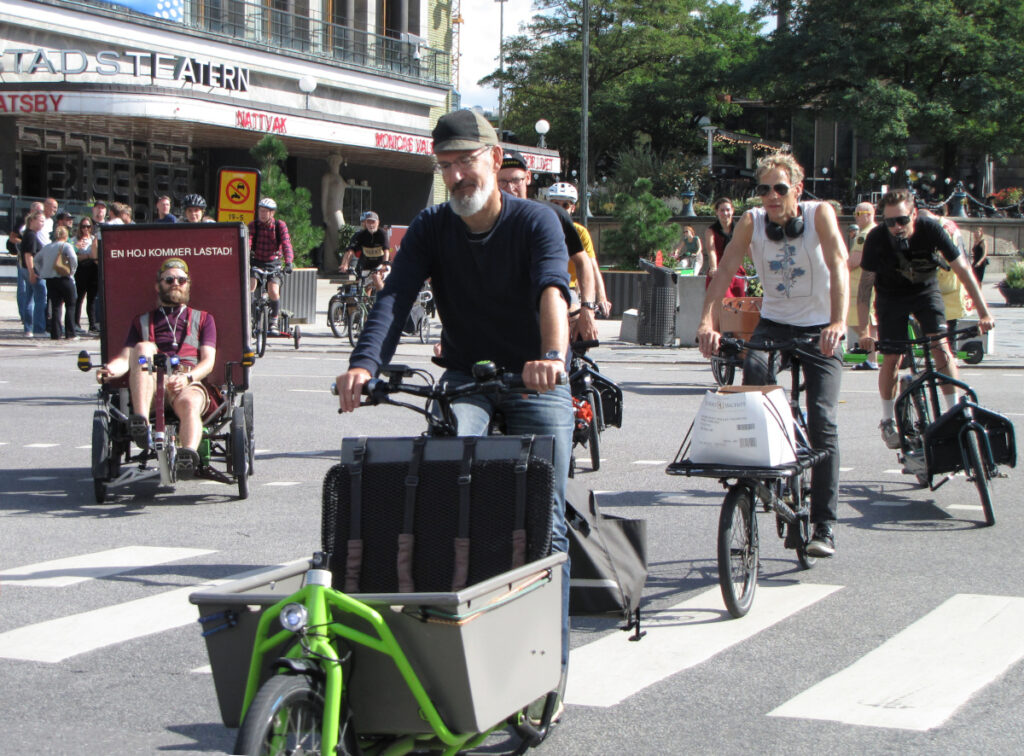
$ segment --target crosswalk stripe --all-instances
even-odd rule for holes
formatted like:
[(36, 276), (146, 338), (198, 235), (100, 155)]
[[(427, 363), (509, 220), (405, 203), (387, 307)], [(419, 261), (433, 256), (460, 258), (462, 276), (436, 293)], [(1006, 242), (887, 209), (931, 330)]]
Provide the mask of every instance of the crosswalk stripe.
[(188, 596), (200, 588), (211, 587), (273, 570), (277, 567), (252, 570), (220, 579), (98, 609), (25, 626), (0, 634), (0, 658), (49, 663), (57, 663), (84, 653), (190, 624), (198, 618), (196, 608), (189, 603)]
[(123, 573), (139, 567), (163, 564), (215, 553), (211, 550), (186, 548), (129, 546), (109, 550), (43, 562), (10, 569), (0, 572), (0, 581), (9, 586), (38, 587), (65, 587), (93, 579)]
[(644, 625), (648, 635), (639, 642), (628, 642), (625, 633), (618, 632), (571, 651), (565, 701), (570, 704), (604, 707), (610, 707), (662, 679), (703, 662), (724, 650), (747, 639), (838, 590), (842, 586), (813, 584), (773, 585), (768, 581), (762, 581), (758, 587), (754, 609), (741, 620), (729, 619), (723, 606), (720, 589), (714, 588), (668, 609), (649, 613)]
[(59, 444), (55, 443), (32, 443), (24, 446), (24, 448), (51, 448), (59, 446)]
[(1019, 631), (1024, 623), (1024, 598), (967, 594), (957, 594), (849, 667), (817, 684), (770, 712), (770, 716), (807, 718), (861, 725), (923, 731), (938, 727), (975, 693), (1024, 657), (1024, 635)]

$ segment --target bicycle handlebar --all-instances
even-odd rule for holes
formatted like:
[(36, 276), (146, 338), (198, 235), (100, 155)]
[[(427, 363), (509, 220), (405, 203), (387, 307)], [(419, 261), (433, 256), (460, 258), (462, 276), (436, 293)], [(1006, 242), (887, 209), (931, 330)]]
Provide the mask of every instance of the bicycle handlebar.
[(917, 346), (926, 347), (934, 344), (943, 339), (951, 337), (963, 335), (968, 336), (978, 336), (980, 331), (979, 326), (975, 325), (971, 325), (949, 331), (944, 331), (938, 334), (926, 335), (922, 337), (914, 339), (899, 339), (877, 340), (875, 346), (883, 348), (897, 348), (903, 350)]
[(757, 342), (729, 337), (720, 337), (719, 344), (720, 350), (733, 354), (737, 354), (745, 349), (750, 350), (768, 352), (774, 352), (794, 350), (813, 346), (818, 343), (820, 336), (796, 337), (784, 340), (777, 340), (765, 339)]

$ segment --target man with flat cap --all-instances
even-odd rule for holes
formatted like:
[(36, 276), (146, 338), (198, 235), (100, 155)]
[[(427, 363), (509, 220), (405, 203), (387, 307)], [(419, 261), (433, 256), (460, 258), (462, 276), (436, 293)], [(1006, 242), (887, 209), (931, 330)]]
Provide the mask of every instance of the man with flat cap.
[(133, 321), (120, 354), (96, 372), (99, 383), (128, 374), (133, 414), (129, 417), (129, 431), (137, 445), (146, 449), (150, 443), (149, 418), (156, 387), (155, 376), (140, 364), (140, 358), (150, 358), (158, 353), (178, 356), (181, 367), (167, 378), (165, 384), (165, 402), (179, 418), (179, 444), (175, 462), (178, 478), (192, 478), (200, 465), (198, 447), (202, 437), (202, 416), (217, 400), (217, 393), (202, 381), (213, 371), (216, 357), (216, 326), (212, 314), (189, 307), (190, 283), (188, 264), (180, 258), (168, 258), (161, 265), (156, 277), (157, 308), (136, 317)]
[[(563, 384), (568, 344), (567, 310), (569, 299), (568, 254), (561, 226), (549, 207), (499, 191), (498, 181), (503, 155), (495, 130), (483, 116), (469, 109), (443, 115), (433, 130), (435, 164), (450, 194), (449, 201), (422, 211), (408, 228), (390, 274), (350, 358), (348, 371), (336, 378), (341, 409), (350, 412), (359, 405), (362, 386), (392, 358), (407, 316), (425, 280), (430, 278), (443, 328), (442, 350), (446, 371), (441, 380), (457, 384), (472, 381), (471, 370), (475, 362), (488, 359), (507, 372), (521, 373), (524, 384), (538, 394), (466, 397), (454, 405), (460, 435), (485, 435), (493, 412), (502, 411), (510, 434), (552, 435), (555, 439), (555, 494), (553, 502), (553, 549), (568, 552), (564, 506), (573, 428), (573, 412), (568, 386)], [(563, 669), (568, 659), (568, 562), (563, 570)]]

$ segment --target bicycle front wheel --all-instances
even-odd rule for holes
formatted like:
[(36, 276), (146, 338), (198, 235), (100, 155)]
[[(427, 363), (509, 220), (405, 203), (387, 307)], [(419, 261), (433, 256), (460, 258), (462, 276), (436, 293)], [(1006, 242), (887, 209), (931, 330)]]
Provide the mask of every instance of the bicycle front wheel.
[(343, 301), (339, 299), (335, 299), (330, 302), (328, 310), (328, 323), (334, 336), (339, 339), (345, 336), (347, 325), (345, 314), (345, 305)]
[(255, 350), (258, 356), (262, 358), (265, 355), (269, 325), (269, 311), (267, 307), (262, 306), (258, 309), (254, 332), (255, 338)]
[(987, 526), (995, 525), (995, 520), (989, 484), (989, 478), (987, 466), (982, 456), (979, 444), (975, 433), (968, 431), (965, 438), (967, 459), (970, 467), (967, 471), (968, 475), (972, 477), (980, 498)]
[(321, 690), (303, 676), (276, 675), (266, 681), (255, 696), (238, 733), (234, 753), (255, 756), (270, 754), (320, 753), (324, 703)]
[(592, 391), (588, 393), (588, 400), (591, 406), (592, 414), (592, 418), (589, 430), (589, 434), (588, 445), (593, 471), (599, 470), (600, 466), (600, 434), (601, 432), (598, 405), (599, 398), (596, 391)]
[(721, 509), (718, 534), (718, 557), (719, 581), (724, 601), (731, 616), (739, 618), (747, 614), (753, 602), (756, 589), (759, 557), (759, 547), (753, 497), (749, 489), (737, 484), (728, 490)]
[(348, 338), (352, 347), (355, 347), (365, 322), (366, 310), (361, 306), (357, 306), (349, 312), (347, 316), (348, 332)]

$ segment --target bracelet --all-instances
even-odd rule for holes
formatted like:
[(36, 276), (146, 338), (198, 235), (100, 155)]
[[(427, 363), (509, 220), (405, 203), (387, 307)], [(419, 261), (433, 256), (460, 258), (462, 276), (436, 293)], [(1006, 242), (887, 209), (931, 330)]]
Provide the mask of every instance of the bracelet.
[(586, 308), (592, 310), (596, 310), (596, 302), (590, 301), (581, 301), (581, 307)]

